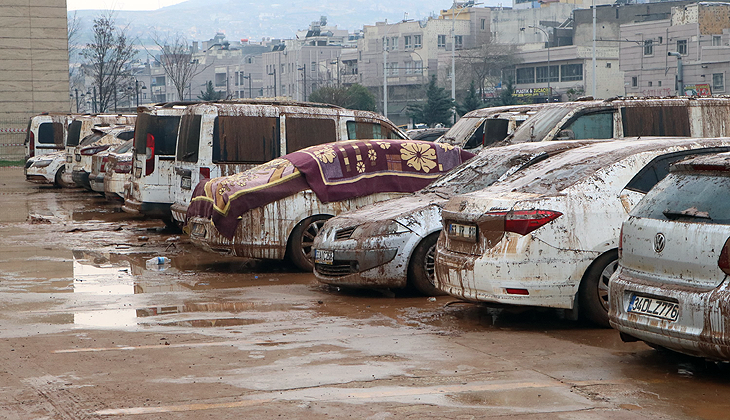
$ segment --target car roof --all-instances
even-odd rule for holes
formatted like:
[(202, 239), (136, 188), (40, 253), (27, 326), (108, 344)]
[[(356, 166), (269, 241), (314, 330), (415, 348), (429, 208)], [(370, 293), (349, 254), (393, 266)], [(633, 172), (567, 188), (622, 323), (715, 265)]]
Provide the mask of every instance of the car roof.
[(675, 163), (670, 167), (670, 171), (674, 172), (679, 171), (706, 172), (730, 172), (730, 152), (723, 152), (725, 153), (720, 153), (704, 155), (691, 158)]

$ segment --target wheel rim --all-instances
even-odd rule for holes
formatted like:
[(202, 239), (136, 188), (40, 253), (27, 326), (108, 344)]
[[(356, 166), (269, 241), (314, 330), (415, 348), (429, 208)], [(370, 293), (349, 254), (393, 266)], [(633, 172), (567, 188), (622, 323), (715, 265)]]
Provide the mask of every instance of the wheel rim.
[(302, 235), (300, 247), (303, 255), (309, 260), (313, 260), (312, 249), (313, 243), (315, 238), (319, 232), (326, 221), (327, 220), (315, 220), (309, 224), (303, 232)]
[(425, 255), (423, 263), (423, 269), (427, 276), (427, 278), (431, 284), (435, 284), (435, 255), (436, 243), (429, 247)]
[(598, 295), (600, 303), (604, 310), (608, 311), (609, 307), (608, 296), (608, 283), (611, 276), (616, 270), (618, 265), (618, 260), (614, 260), (609, 263), (603, 270), (599, 279), (598, 286)]

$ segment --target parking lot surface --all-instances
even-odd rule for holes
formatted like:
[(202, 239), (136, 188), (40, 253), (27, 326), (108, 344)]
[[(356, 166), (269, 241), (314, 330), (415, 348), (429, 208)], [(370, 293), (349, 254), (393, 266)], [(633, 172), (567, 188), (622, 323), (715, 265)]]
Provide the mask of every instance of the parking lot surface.
[[(652, 349), (642, 343), (623, 343), (616, 332), (564, 320), (549, 310), (529, 310), (513, 313), (453, 301), (451, 297), (409, 297), (386, 292), (347, 291), (318, 284), (311, 273), (300, 273), (281, 263), (266, 263), (209, 254), (194, 248), (183, 235), (165, 231), (161, 222), (129, 218), (117, 205), (85, 191), (41, 187), (24, 182), (22, 168), (0, 168), (0, 418), (14, 419), (321, 418), (416, 419), (432, 418), (579, 419), (730, 419), (728, 367)], [(169, 263), (147, 264), (151, 257), (168, 257)]]

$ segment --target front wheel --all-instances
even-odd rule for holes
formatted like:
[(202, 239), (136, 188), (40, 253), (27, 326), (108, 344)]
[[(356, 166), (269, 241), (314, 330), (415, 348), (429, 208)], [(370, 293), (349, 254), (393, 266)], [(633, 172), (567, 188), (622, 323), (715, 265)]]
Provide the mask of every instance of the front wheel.
[(609, 307), (608, 294), (608, 283), (611, 276), (616, 270), (618, 266), (618, 250), (612, 250), (602, 255), (594, 261), (584, 276), (579, 289), (579, 309), (582, 315), (591, 322), (602, 327), (609, 327), (608, 312)]
[(303, 271), (313, 272), (313, 243), (315, 238), (320, 231), (325, 222), (333, 216), (327, 215), (316, 215), (305, 219), (295, 227), (289, 239), (287, 253), (291, 262)]
[(55, 183), (54, 181), (55, 186), (62, 188), (70, 188), (75, 186), (76, 185), (69, 184), (64, 181), (63, 180), (63, 175), (65, 172), (65, 165), (62, 165), (58, 170), (55, 176)]
[(435, 253), (436, 245), (440, 232), (434, 232), (422, 240), (413, 252), (408, 268), (408, 280), (409, 286), (425, 296), (434, 296), (442, 295), (446, 294), (434, 286), (435, 280)]

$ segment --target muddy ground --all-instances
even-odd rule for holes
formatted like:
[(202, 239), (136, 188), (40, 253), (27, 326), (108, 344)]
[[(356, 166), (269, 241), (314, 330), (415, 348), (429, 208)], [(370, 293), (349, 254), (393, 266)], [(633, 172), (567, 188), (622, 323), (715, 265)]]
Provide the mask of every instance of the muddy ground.
[[(595, 328), (564, 320), (548, 310), (509, 314), (470, 304), (449, 304), (452, 298), (405, 297), (373, 292), (347, 292), (319, 285), (310, 273), (298, 273), (279, 263), (259, 263), (204, 253), (192, 247), (184, 237), (164, 231), (160, 222), (132, 219), (99, 196), (79, 190), (62, 190), (25, 183), (21, 168), (0, 168), (0, 418), (14, 419), (323, 418), (412, 419), (436, 418), (581, 419), (714, 419), (730, 417), (730, 371), (727, 367), (651, 349), (642, 343), (623, 344), (615, 331)], [(154, 255), (170, 257), (169, 265), (147, 267), (145, 261)]]

